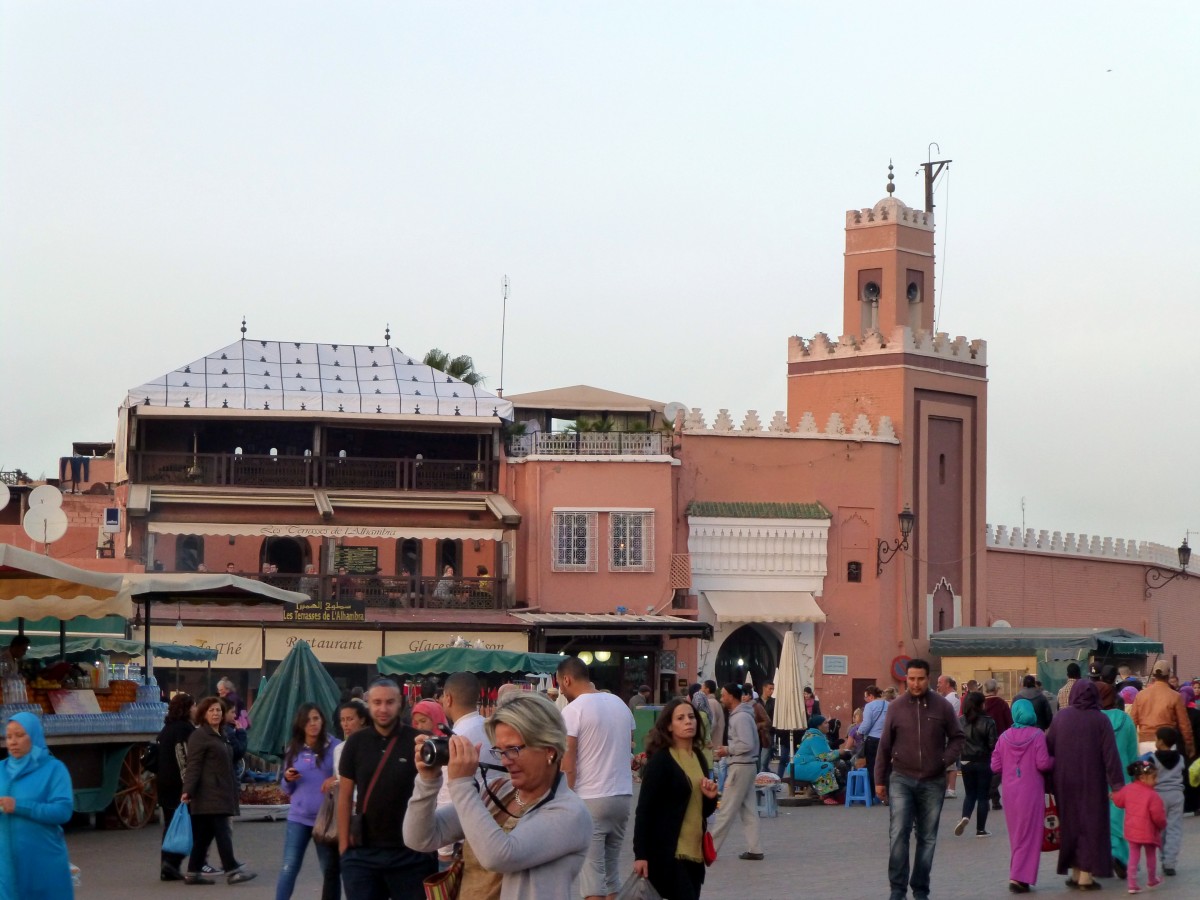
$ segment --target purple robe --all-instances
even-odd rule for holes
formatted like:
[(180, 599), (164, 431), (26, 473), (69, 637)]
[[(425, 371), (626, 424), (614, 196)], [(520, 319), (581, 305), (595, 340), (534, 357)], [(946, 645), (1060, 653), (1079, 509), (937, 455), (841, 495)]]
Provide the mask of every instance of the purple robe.
[(991, 765), (993, 772), (1000, 774), (1005, 818), (1010, 840), (1010, 879), (1027, 884), (1036, 884), (1041, 855), (1045, 814), (1045, 780), (1043, 774), (1052, 770), (1053, 760), (1047, 748), (1046, 735), (1037, 727), (1008, 728), (1000, 737), (992, 756)]
[(1124, 784), (1124, 777), (1111, 723), (1100, 710), (1099, 692), (1092, 681), (1084, 679), (1075, 683), (1070, 693), (1070, 706), (1059, 711), (1046, 734), (1049, 752), (1059, 763), (1053, 770), (1053, 782), (1060, 818), (1062, 839), (1058, 863), (1058, 874), (1066, 874), (1074, 867), (1098, 877), (1112, 877), (1112, 856), (1110, 839), (1109, 792), (1119, 790)]

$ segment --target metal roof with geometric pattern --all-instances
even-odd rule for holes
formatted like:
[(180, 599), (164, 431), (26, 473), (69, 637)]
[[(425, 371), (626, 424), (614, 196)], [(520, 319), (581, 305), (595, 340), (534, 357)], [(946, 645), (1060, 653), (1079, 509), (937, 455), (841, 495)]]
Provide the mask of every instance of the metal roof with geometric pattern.
[(773, 519), (832, 519), (832, 514), (819, 502), (725, 502), (691, 501), (686, 508), (686, 515), (701, 518), (750, 518)]
[(423, 414), (449, 416), (512, 418), (513, 403), (423, 364), (391, 346), (283, 342), (243, 339), (129, 391), (124, 405), (204, 409), (275, 410), (336, 413)]

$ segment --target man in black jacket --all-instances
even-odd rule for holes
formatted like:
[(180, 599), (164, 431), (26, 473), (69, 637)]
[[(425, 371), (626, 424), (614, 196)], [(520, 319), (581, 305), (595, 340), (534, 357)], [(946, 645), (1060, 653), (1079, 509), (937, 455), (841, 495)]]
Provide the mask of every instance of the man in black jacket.
[[(888, 868), (891, 900), (905, 900), (910, 885), (916, 900), (929, 900), (930, 877), (941, 811), (945, 797), (946, 768), (958, 758), (964, 739), (957, 717), (950, 703), (929, 688), (929, 665), (925, 660), (913, 659), (907, 663), (906, 693), (889, 704), (876, 760), (876, 794), (881, 801), (890, 800), (890, 848)], [(916, 828), (916, 852), (910, 869), (909, 854), (910, 834)]]
[(1037, 679), (1032, 675), (1026, 675), (1023, 680), (1023, 688), (1017, 694), (1015, 699), (1028, 699), (1033, 706), (1037, 720), (1038, 727), (1045, 731), (1049, 728), (1053, 717), (1053, 712), (1044, 693), (1037, 685)]

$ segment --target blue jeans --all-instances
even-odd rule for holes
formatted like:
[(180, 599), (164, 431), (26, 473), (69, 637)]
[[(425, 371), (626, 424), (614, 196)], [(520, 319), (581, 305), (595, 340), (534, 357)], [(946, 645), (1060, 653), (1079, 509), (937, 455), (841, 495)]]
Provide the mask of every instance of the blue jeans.
[(423, 879), (437, 872), (436, 855), (420, 853), (404, 848), (367, 848), (350, 848), (341, 858), (342, 881), (346, 897), (352, 900), (407, 900), (424, 897)]
[[(930, 877), (946, 786), (945, 776), (921, 780), (911, 778), (892, 771), (888, 785), (888, 796), (890, 815), (889, 839), (890, 845), (888, 872), (892, 900), (904, 900), (910, 885), (916, 900), (929, 897)], [(916, 849), (910, 872), (909, 854), (910, 834), (916, 828)]]
[[(289, 820), (286, 824), (283, 859), (276, 887), (275, 900), (290, 900), (312, 835), (313, 827)], [(327, 869), (330, 858), (336, 854), (335, 849), (319, 844), (315, 844), (319, 864), (323, 873)]]

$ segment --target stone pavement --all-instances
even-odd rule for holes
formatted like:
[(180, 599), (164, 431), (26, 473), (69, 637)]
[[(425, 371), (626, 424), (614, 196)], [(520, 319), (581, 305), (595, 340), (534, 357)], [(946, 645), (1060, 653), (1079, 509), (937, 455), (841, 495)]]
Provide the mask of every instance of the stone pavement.
[[(799, 897), (822, 897), (834, 900), (886, 900), (887, 808), (816, 807), (781, 809), (778, 819), (760, 819), (766, 861), (747, 863), (736, 858), (745, 847), (740, 826), (735, 824), (719, 860), (709, 871), (703, 894), (705, 899), (782, 900)], [(158, 825), (136, 832), (75, 829), (67, 834), (73, 862), (82, 868), (83, 885), (78, 897), (116, 900), (147, 895), (192, 894), (195, 888), (158, 881)], [(932, 896), (935, 900), (1007, 898), (1008, 843), (1002, 812), (992, 814), (987, 827), (994, 833), (987, 839), (975, 839), (972, 828), (956, 839), (952, 832), (962, 801), (946, 801), (933, 873)], [(260, 873), (258, 880), (231, 888), (221, 882), (204, 890), (205, 896), (234, 894), (241, 900), (272, 899), (282, 851), (283, 822), (235, 822), (234, 837), (237, 854)], [(1189, 816), (1184, 819), (1184, 851), (1178, 874), (1149, 895), (1178, 898), (1200, 898), (1200, 818)], [(1079, 896), (1079, 892), (1067, 889), (1055, 871), (1055, 854), (1044, 854), (1036, 894), (1044, 896)], [(310, 850), (293, 895), (299, 900), (319, 898), (319, 875), (314, 852)], [(1100, 896), (1127, 896), (1124, 881), (1106, 880)], [(632, 855), (627, 843), (622, 862), (623, 873), (631, 870)]]

